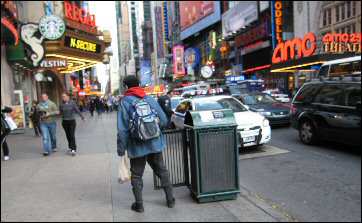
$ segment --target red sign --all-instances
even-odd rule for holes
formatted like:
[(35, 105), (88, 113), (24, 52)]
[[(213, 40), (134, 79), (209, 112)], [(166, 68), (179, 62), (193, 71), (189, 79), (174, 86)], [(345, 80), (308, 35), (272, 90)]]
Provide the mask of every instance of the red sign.
[(235, 40), (235, 45), (238, 47), (247, 45), (256, 41), (264, 38), (268, 36), (268, 22), (266, 21), (261, 24), (257, 26), (249, 31), (236, 37)]
[(17, 9), (15, 1), (1, 1), (1, 6), (6, 9), (10, 12), (12, 17), (16, 19), (18, 18)]
[(314, 33), (310, 32), (305, 35), (303, 39), (297, 38), (283, 42), (278, 44), (273, 53), (272, 62), (273, 63), (277, 63), (284, 62), (288, 60), (295, 59), (296, 54), (296, 50), (297, 52), (298, 58), (307, 57), (313, 55), (316, 49), (316, 37)]
[(18, 45), (19, 41), (19, 34), (13, 23), (8, 19), (8, 18), (5, 17), (1, 18), (1, 22), (6, 28), (10, 30), (14, 37), (14, 44), (15, 46)]
[(361, 42), (361, 33), (355, 33), (351, 34), (343, 33), (328, 33), (323, 37), (322, 41), (325, 43), (340, 42), (358, 43)]
[(181, 30), (183, 30), (189, 27), (202, 19), (207, 16), (213, 13), (214, 11), (214, 1), (180, 1), (179, 5), (180, 9), (180, 14)]
[(323, 38), (322, 40), (324, 44), (324, 51), (327, 53), (341, 53), (348, 52), (357, 53), (361, 53), (361, 33), (355, 33), (351, 34), (343, 33), (344, 34), (338, 33), (327, 33)]
[(92, 15), (84, 9), (83, 8), (79, 8), (75, 3), (71, 3), (67, 1), (64, 1), (64, 5), (65, 17), (67, 20), (67, 25), (73, 28), (79, 29), (87, 32), (96, 33), (97, 31), (96, 26), (95, 15)]
[(180, 45), (178, 45), (173, 47), (173, 59), (174, 73), (176, 78), (181, 77), (185, 75), (184, 62), (184, 47)]

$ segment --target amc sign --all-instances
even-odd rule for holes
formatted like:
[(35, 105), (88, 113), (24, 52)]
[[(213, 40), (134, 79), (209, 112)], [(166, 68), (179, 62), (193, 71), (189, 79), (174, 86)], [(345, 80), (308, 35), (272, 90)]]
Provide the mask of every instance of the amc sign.
[(316, 37), (314, 33), (310, 32), (305, 35), (303, 39), (297, 38), (283, 42), (278, 44), (273, 53), (272, 62), (273, 63), (277, 63), (284, 62), (291, 59), (295, 59), (296, 54), (298, 58), (307, 57), (313, 55), (316, 49)]

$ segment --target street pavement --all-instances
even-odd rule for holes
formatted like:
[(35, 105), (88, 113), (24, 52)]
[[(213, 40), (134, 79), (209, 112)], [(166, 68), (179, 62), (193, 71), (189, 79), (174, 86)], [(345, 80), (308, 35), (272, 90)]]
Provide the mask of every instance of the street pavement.
[[(291, 128), (272, 128), (272, 138), (271, 145), (280, 149), (287, 150), (290, 152), (277, 155), (253, 159), (249, 159), (241, 160), (239, 164), (240, 184), (245, 190), (249, 190), (255, 196), (266, 202), (282, 212), (286, 213), (299, 221), (351, 222), (361, 222), (361, 148), (350, 147), (333, 143), (322, 143), (317, 146), (306, 146), (301, 143), (298, 137), (298, 132)], [(245, 151), (241, 157), (243, 157), (249, 152)]]
[[(270, 222), (285, 221), (297, 221), (292, 215), (263, 199), (248, 188), (244, 186), (244, 176), (241, 177), (241, 193), (237, 200), (202, 204), (198, 204), (191, 199), (190, 193), (186, 187), (175, 188), (176, 205), (175, 209), (168, 209), (165, 205), (164, 196), (162, 190), (154, 190), (152, 171), (147, 167), (144, 177), (144, 191), (145, 213), (141, 214), (131, 211), (130, 206), (133, 200), (130, 183), (120, 185), (117, 181), (118, 158), (116, 154), (116, 113), (92, 117), (87, 116), (86, 122), (78, 120), (76, 133), (78, 148), (78, 156), (72, 157), (66, 154), (67, 143), (64, 132), (59, 123), (57, 131), (58, 145), (58, 151), (47, 158), (42, 156), (41, 139), (33, 136), (33, 132), (28, 130), (23, 134), (9, 136), (8, 141), (11, 152), (11, 161), (1, 161), (1, 221), (119, 221), (124, 222), (147, 221), (234, 221), (266, 221)], [(283, 155), (288, 151), (270, 147), (275, 152), (268, 155)], [(242, 175), (246, 170), (243, 165), (240, 171)]]

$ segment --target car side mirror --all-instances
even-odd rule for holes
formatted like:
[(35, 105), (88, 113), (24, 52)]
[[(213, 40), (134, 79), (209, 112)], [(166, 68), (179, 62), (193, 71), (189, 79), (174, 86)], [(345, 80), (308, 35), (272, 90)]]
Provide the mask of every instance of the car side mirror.
[(250, 107), (248, 105), (244, 105), (244, 107), (248, 110), (250, 110)]

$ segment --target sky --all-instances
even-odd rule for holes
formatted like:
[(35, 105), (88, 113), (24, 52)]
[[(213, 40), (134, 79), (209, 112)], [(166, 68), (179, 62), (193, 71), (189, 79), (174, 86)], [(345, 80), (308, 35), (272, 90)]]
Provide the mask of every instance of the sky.
[[(91, 14), (95, 14), (96, 20), (97, 25), (99, 30), (108, 30), (111, 32), (112, 40), (112, 45), (113, 55), (110, 62), (111, 72), (115, 72), (118, 73), (119, 66), (118, 63), (118, 48), (117, 29), (115, 3), (114, 1), (89, 1), (89, 8)], [(97, 75), (102, 86), (102, 91), (104, 91), (108, 80), (108, 75), (106, 70), (106, 66), (103, 64), (98, 64), (96, 67), (97, 71)]]

